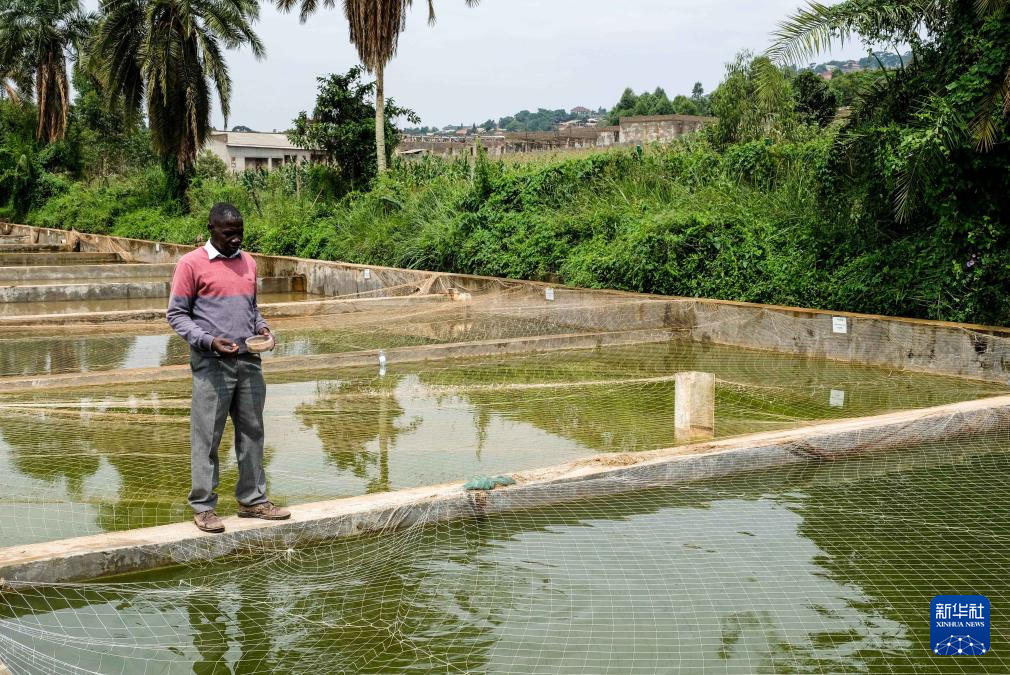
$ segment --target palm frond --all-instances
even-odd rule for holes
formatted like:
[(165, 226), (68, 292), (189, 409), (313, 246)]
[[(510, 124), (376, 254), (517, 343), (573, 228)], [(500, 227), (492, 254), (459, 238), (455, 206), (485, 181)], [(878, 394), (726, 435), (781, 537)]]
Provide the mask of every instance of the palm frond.
[(765, 54), (778, 63), (800, 63), (831, 48), (836, 42), (840, 47), (857, 34), (871, 38), (884, 33), (897, 36), (899, 43), (914, 38), (923, 23), (935, 19), (942, 11), (943, 0), (888, 0), (869, 2), (865, 0), (846, 0), (831, 6), (813, 1), (780, 24), (774, 35), (774, 42)]
[(104, 0), (102, 16), (90, 42), (86, 59), (88, 69), (93, 73), (105, 89), (122, 97), (126, 114), (132, 118), (140, 114), (145, 93), (145, 84), (141, 64), (144, 58), (143, 52), (148, 14), (143, 0)]
[(843, 45), (850, 36), (851, 28), (845, 28), (843, 23), (839, 21), (840, 12), (835, 8), (816, 2), (810, 2), (805, 8), (799, 9), (796, 13), (780, 24), (779, 28), (774, 35), (774, 42), (766, 53), (773, 60), (777, 62), (797, 63), (813, 54), (817, 54), (830, 48), (834, 37)]
[[(264, 56), (265, 48), (252, 26), (259, 18), (259, 4), (254, 0), (102, 0), (101, 18), (87, 49), (87, 64), (104, 88), (123, 97), (127, 110), (138, 112), (142, 107), (146, 109), (153, 147), (164, 158), (173, 162), (180, 174), (190, 167), (210, 132), (211, 101), (215, 92), (226, 120), (230, 113), (231, 82), (225, 57), (225, 50), (248, 46), (257, 58)], [(293, 8), (297, 3), (281, 0), (277, 6)], [(306, 0), (314, 9), (320, 0)], [(333, 0), (321, 0), (321, 4), (333, 6)]]
[(230, 115), (231, 81), (223, 54), (217, 39), (213, 34), (202, 32), (196, 37), (202, 56), (203, 73), (214, 81), (223, 115), (226, 121)]
[(756, 86), (756, 92), (763, 106), (767, 108), (774, 106), (776, 96), (783, 78), (781, 71), (766, 57), (756, 57), (751, 63), (751, 68), (754, 75)]
[(975, 0), (974, 5), (975, 10), (978, 15), (984, 17), (988, 16), (1001, 17), (1004, 13), (1010, 3), (1008, 0)]
[[(436, 22), (436, 16), (434, 0), (427, 0), (428, 16), (428, 22), (429, 26), (433, 26)], [(466, 7), (474, 7), (479, 5), (480, 0), (465, 0)], [(408, 6), (412, 5), (412, 0), (408, 0)]]
[(301, 23), (305, 23), (309, 17), (322, 7), (329, 9), (335, 8), (336, 4), (335, 0), (275, 0), (275, 5), (277, 9), (286, 12), (290, 12), (294, 7), (299, 7), (299, 19)]
[(1000, 130), (1000, 122), (1010, 114), (1010, 69), (1008, 69), (1003, 77), (981, 101), (976, 114), (970, 125), (972, 135), (976, 149), (983, 152), (991, 151), (998, 141)]
[(955, 108), (942, 98), (934, 96), (918, 107), (916, 126), (904, 131), (904, 136), (896, 152), (905, 159), (895, 178), (894, 208), (896, 220), (903, 223), (909, 221), (917, 205), (917, 197), (931, 176), (941, 174), (940, 165), (948, 161), (952, 152), (963, 144), (970, 135), (969, 127)]

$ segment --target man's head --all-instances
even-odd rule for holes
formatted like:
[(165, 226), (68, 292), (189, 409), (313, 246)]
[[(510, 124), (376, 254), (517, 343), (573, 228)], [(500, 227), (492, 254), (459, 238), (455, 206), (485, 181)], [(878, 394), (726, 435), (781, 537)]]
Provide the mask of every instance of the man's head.
[(211, 243), (218, 251), (226, 256), (233, 256), (239, 249), (243, 240), (244, 224), (242, 216), (236, 207), (228, 203), (218, 203), (211, 208), (208, 225)]

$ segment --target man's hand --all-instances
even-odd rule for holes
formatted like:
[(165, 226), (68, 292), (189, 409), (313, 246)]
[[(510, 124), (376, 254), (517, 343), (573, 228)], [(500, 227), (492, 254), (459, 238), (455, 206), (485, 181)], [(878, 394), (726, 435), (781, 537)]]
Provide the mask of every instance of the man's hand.
[(270, 335), (270, 329), (267, 327), (263, 327), (265, 328), (261, 328), (258, 332), (259, 335), (264, 335), (262, 336)]
[(223, 337), (214, 337), (211, 344), (211, 349), (216, 352), (223, 355), (228, 355), (236, 353), (239, 349), (239, 345)]

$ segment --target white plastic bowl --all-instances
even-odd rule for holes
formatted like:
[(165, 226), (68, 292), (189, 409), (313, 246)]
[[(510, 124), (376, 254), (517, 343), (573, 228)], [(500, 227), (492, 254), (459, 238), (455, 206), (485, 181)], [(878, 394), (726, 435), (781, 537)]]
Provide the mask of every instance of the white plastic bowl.
[(275, 338), (271, 335), (255, 335), (246, 339), (246, 345), (250, 353), (259, 353), (269, 351), (273, 349), (275, 345)]

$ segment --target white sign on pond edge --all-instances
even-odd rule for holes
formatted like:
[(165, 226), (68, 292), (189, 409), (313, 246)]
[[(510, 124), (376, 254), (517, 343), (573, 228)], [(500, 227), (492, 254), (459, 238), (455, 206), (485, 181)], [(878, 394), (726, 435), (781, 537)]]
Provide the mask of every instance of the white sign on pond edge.
[(847, 317), (832, 317), (832, 332), (835, 333), (843, 334), (847, 333)]
[(366, 268), (363, 272), (363, 276), (365, 280), (367, 280), (371, 278), (371, 270)]
[(545, 288), (545, 299), (552, 302), (555, 298), (554, 288)]
[(831, 389), (829, 396), (829, 407), (844, 407), (845, 395), (845, 391), (841, 390)]

